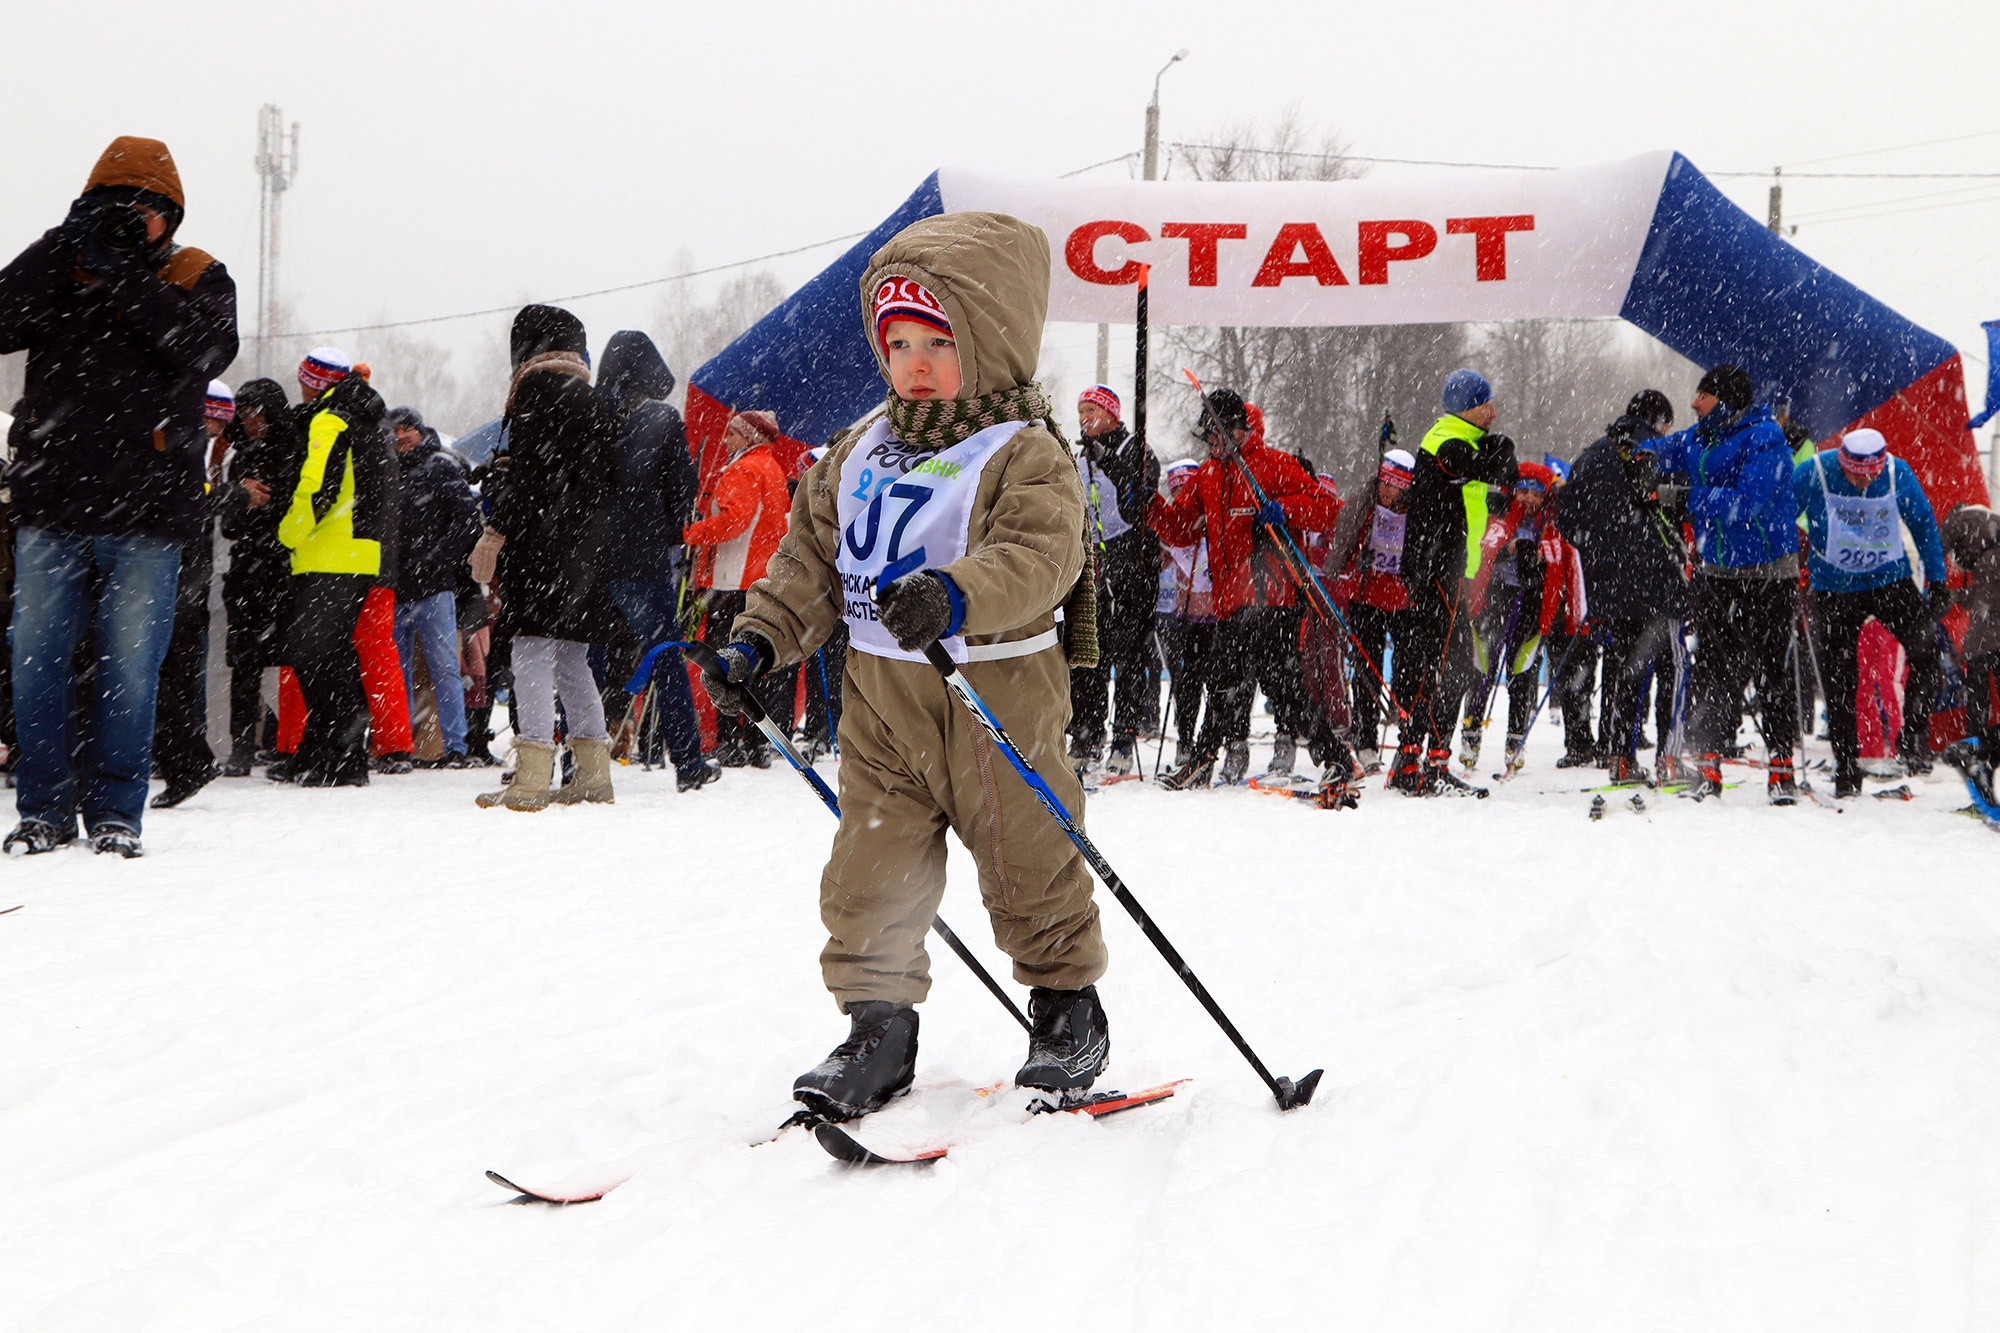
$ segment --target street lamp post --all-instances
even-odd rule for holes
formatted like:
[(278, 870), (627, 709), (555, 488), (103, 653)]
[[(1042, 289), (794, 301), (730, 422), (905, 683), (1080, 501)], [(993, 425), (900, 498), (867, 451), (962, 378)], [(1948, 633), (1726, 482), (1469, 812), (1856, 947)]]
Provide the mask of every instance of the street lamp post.
[[(1167, 71), (1190, 54), (1188, 48), (1181, 48), (1156, 74), (1151, 100), (1146, 108), (1143, 162), (1143, 178), (1148, 181), (1157, 180), (1159, 116), (1159, 88), (1161, 79)], [(1097, 368), (1099, 383), (1107, 382), (1109, 374), (1109, 325), (1099, 325)]]
[(1168, 70), (1189, 55), (1188, 49), (1182, 48), (1156, 74), (1151, 100), (1146, 109), (1145, 125), (1144, 178), (1149, 181), (1157, 179), (1159, 116), (1159, 87), (1161, 79)]

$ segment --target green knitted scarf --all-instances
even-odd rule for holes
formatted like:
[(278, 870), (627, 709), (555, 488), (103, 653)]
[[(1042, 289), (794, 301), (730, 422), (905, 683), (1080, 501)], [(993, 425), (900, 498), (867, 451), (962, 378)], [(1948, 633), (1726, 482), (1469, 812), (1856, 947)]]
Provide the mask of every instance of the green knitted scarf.
[(1050, 402), (1039, 384), (1032, 383), (970, 399), (905, 400), (890, 394), (885, 411), (897, 438), (907, 444), (938, 450), (950, 448), (984, 429), (1009, 421), (1043, 422), (1060, 441), (1064, 438), (1053, 421)]

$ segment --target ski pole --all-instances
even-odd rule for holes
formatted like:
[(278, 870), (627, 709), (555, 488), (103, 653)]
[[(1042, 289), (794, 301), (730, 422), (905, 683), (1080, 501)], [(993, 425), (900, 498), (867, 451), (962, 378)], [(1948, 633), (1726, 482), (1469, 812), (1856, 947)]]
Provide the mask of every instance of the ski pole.
[[(842, 816), (835, 793), (791, 743), (790, 739), (771, 719), (759, 703), (745, 691), (746, 716), (800, 774), (838, 820)], [(1031, 1023), (997, 981), (939, 915), (933, 917), (932, 928), (974, 973), (1025, 1030), (1033, 1031)], [(707, 643), (687, 644), (684, 650), (707, 675), (720, 678), (724, 673), (716, 652)]]
[(939, 642), (934, 641), (924, 649), (926, 658), (939, 671), (948, 687), (961, 700), (1105, 885), (1111, 890), (1167, 962), (1271, 1090), (1281, 1111), (1308, 1104), (1324, 1071), (1316, 1069), (1297, 1081), (1272, 1075), (1185, 961), (1097, 849), (1080, 829), (1045, 782), (1005, 732), (1004, 728)]
[(1178, 681), (1173, 674), (1158, 627), (1156, 622), (1152, 635), (1153, 644), (1162, 668), (1163, 679), (1168, 681), (1167, 701), (1161, 717), (1159, 743), (1156, 749), (1156, 758), (1153, 776), (1157, 780), (1159, 776), (1168, 732), (1172, 724)]
[[(1409, 716), (1378, 667), (1283, 525), (1266, 523), (1265, 527), (1275, 540), (1281, 560), (1291, 578), (1320, 616), (1329, 625), (1337, 624), (1348, 637), (1361, 661), (1368, 666), (1400, 720), (1407, 720)], [(1231, 456), (1240, 474), (1250, 487), (1261, 509), (1271, 502), (1238, 451)], [(1203, 397), (1203, 410), (1218, 438), (1225, 438), (1222, 424)], [(1201, 383), (1191, 370), (1183, 368), (1183, 373), (1200, 394)]]

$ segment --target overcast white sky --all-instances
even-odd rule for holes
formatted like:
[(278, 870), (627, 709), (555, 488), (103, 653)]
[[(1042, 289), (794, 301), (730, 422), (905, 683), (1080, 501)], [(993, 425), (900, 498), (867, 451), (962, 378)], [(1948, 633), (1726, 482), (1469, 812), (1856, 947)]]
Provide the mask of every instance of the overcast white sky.
[[(616, 285), (774, 252), (873, 226), (938, 164), (1050, 176), (1137, 149), (1154, 72), (1182, 45), (1192, 54), (1163, 81), (1163, 138), (1198, 141), (1222, 125), (1298, 107), (1307, 122), (1342, 133), (1357, 154), (1565, 166), (1676, 147), (1709, 173), (1766, 169), (2000, 173), (2000, 5), (1991, 1), (1641, 4), (1411, 2), (1340, 6), (1316, 2), (736, 4), (203, 3), (156, 8), (91, 0), (0, 0), (1, 251), (10, 254), (60, 218), (105, 142), (123, 132), (166, 139), (190, 194), (183, 239), (218, 254), (255, 296), (257, 181), (252, 165), (257, 107), (274, 101), (303, 125), (300, 174), (285, 203), (286, 293), (311, 329), (424, 317)], [(1965, 351), (1975, 403), (1984, 377), (1983, 319), (2000, 317), (2000, 180), (1791, 180), (1785, 200), (1801, 248)], [(595, 344), (651, 307), (651, 292), (575, 303)], [(1722, 179), (1730, 194), (1762, 217), (1768, 180)], [(492, 335), (489, 319), (426, 330), (455, 344)], [(826, 249), (771, 267), (795, 284), (833, 255)]]

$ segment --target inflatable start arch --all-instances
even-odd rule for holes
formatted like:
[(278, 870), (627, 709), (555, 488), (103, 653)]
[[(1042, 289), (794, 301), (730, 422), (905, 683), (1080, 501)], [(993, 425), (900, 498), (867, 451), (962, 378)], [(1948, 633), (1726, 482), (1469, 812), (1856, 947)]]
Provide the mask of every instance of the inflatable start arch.
[(1501, 171), (1389, 180), (1257, 183), (1036, 181), (947, 169), (933, 174), (887, 220), (691, 376), (686, 417), (706, 472), (729, 414), (748, 407), (775, 411), (793, 450), (822, 442), (884, 396), (862, 321), (858, 284), (873, 251), (914, 220), (946, 211), (994, 210), (1040, 225), (1052, 246), (1051, 320), (1130, 323), (1141, 264), (1150, 264), (1150, 314), (1155, 323), (1230, 326), (1330, 326), (1620, 316), (1701, 366), (1734, 360), (1752, 373), (1760, 401), (1789, 396), (1795, 420), (1821, 441), (1858, 426), (1878, 428), (1918, 473), (1941, 515), (1957, 502), (1987, 500), (1969, 426), (1962, 363), (1955, 349), (1804, 255), (1724, 197), (1683, 155), (1659, 152), (1599, 166), (1551, 171)]

